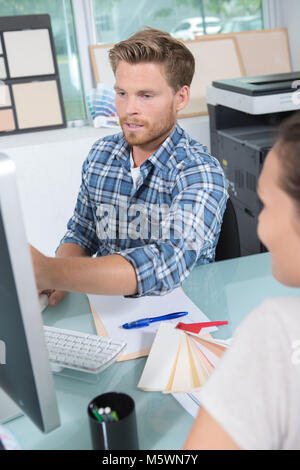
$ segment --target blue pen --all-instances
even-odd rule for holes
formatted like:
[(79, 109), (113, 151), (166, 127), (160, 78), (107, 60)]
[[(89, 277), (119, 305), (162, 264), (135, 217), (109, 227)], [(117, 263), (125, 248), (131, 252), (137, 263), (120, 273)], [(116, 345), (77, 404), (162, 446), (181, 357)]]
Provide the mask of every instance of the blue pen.
[(145, 318), (127, 323), (122, 325), (123, 328), (128, 329), (139, 328), (148, 326), (153, 322), (162, 321), (166, 320), (173, 319), (184, 316), (188, 314), (188, 312), (184, 311), (182, 312), (176, 312), (165, 315), (149, 318)]

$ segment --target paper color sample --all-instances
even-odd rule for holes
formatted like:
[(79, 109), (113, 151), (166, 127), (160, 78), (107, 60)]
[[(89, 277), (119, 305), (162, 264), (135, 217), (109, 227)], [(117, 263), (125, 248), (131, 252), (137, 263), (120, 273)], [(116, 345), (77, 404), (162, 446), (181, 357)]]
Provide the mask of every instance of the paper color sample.
[(11, 106), (11, 102), (10, 98), (9, 87), (6, 85), (1, 85), (1, 82), (0, 85), (0, 108), (2, 107), (6, 107)]
[(0, 57), (0, 80), (8, 78), (7, 77), (6, 68), (5, 64), (4, 59), (3, 57)]
[(147, 391), (156, 391), (160, 390), (164, 393), (190, 393), (199, 390), (213, 371), (218, 362), (228, 347), (228, 345), (221, 341), (201, 337), (176, 329), (173, 325), (161, 323), (151, 349), (144, 369), (137, 387)]
[[(143, 379), (147, 385), (147, 383), (151, 383), (151, 390), (159, 391), (167, 387), (169, 378), (172, 373), (173, 366), (177, 359), (178, 349), (183, 335), (173, 327), (167, 324), (161, 324), (161, 325), (156, 335), (150, 354), (148, 367), (144, 371)], [(165, 342), (166, 330), (168, 331), (168, 343)], [(156, 367), (158, 363), (161, 367)], [(162, 357), (165, 359), (162, 361)]]
[[(208, 321), (207, 317), (187, 296), (180, 287), (163, 296), (147, 296), (135, 298), (130, 298), (122, 296), (118, 296), (88, 295), (95, 324), (97, 334), (101, 336), (107, 336), (124, 341), (127, 345), (123, 354), (117, 360), (127, 360), (148, 355), (158, 329), (159, 325), (167, 321), (154, 323), (147, 327), (129, 330), (123, 329), (121, 325), (141, 318), (158, 316), (178, 311), (188, 311), (188, 315), (184, 317), (186, 323), (192, 323), (204, 321)], [(174, 319), (167, 322), (175, 327), (178, 323), (178, 319)], [(206, 332), (216, 331), (215, 327), (203, 329)]]
[(52, 80), (48, 81), (44, 81), (18, 84), (12, 85), (12, 87), (19, 127), (21, 129), (51, 126), (62, 124), (63, 122), (60, 106), (58, 91), (56, 81)]
[(14, 112), (10, 109), (6, 109), (4, 110), (0, 110), (0, 132), (7, 131), (15, 130), (15, 123), (13, 113)]
[[(181, 341), (179, 347), (177, 351), (177, 358), (173, 368), (171, 380), (169, 380), (168, 385), (164, 390), (165, 393), (170, 393), (174, 390), (183, 393), (196, 388), (197, 390), (201, 384), (196, 373), (195, 368), (194, 358), (191, 354), (189, 345), (187, 339), (187, 335), (182, 335)], [(162, 355), (159, 360), (162, 364)]]
[(8, 31), (3, 34), (5, 43), (9, 70), (11, 78), (54, 74), (55, 72), (49, 33), (47, 29), (36, 29), (34, 30)]

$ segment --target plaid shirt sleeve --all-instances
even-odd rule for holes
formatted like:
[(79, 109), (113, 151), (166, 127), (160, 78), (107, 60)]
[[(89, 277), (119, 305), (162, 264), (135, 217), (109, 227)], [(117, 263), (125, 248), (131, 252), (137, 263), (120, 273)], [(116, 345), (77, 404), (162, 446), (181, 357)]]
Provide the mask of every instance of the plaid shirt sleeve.
[(97, 252), (98, 242), (94, 218), (90, 201), (86, 178), (89, 162), (89, 156), (85, 161), (82, 168), (82, 177), (81, 184), (75, 207), (74, 212), (67, 225), (67, 231), (60, 242), (59, 246), (64, 243), (74, 243), (84, 248), (84, 249), (90, 257)]
[(206, 264), (214, 260), (215, 250), (219, 236), (220, 229), (228, 195), (224, 176), (222, 170), (218, 164), (213, 165), (211, 160), (210, 163), (199, 165), (191, 164), (179, 173), (173, 190), (174, 196), (168, 215), (164, 220), (162, 233), (166, 235), (157, 240), (153, 240), (148, 244), (141, 247), (131, 248), (118, 253), (131, 262), (135, 269), (138, 283), (138, 292), (136, 296), (153, 295), (164, 295), (182, 284), (196, 264)]

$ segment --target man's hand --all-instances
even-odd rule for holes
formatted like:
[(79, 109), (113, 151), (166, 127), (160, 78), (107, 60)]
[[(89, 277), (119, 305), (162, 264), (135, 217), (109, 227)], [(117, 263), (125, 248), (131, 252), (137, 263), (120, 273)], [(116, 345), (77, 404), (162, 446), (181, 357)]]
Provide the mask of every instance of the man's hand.
[[(87, 256), (87, 254), (83, 248), (77, 245), (70, 243), (66, 243), (58, 248), (56, 255), (58, 257), (76, 257)], [(49, 305), (53, 307), (61, 301), (65, 297), (67, 290), (51, 289), (50, 284), (43, 288), (38, 290), (38, 294), (44, 293), (48, 295), (49, 299)], [(38, 278), (39, 272), (40, 262), (45, 264), (46, 269), (48, 269), (48, 264), (51, 259), (46, 257), (39, 252), (36, 248), (30, 246), (31, 253), (34, 270), (36, 278), (36, 281), (39, 287), (40, 282)]]
[(62, 300), (66, 296), (66, 291), (64, 291), (53, 289), (48, 289), (49, 285), (47, 282), (47, 278), (49, 267), (49, 262), (50, 258), (48, 258), (38, 251), (37, 249), (30, 245), (30, 248), (35, 277), (38, 289), (38, 294), (45, 293), (49, 296), (49, 305), (54, 306)]
[(45, 290), (39, 290), (39, 296), (40, 294), (44, 294), (48, 295), (49, 300), (49, 304), (52, 308), (53, 307), (56, 305), (66, 296), (67, 292), (68, 291), (63, 291), (52, 289), (49, 289)]
[(31, 245), (29, 245), (30, 249), (33, 267), (37, 286), (38, 289), (43, 291), (49, 288), (49, 283), (47, 286), (46, 278), (45, 280), (47, 273), (47, 257), (44, 255)]

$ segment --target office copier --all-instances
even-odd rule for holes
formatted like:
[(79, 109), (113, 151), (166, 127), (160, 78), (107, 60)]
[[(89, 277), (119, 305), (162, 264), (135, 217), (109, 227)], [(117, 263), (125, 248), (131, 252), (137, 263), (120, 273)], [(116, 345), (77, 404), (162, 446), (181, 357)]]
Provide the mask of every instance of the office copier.
[(256, 192), (257, 182), (266, 156), (276, 140), (279, 126), (282, 120), (300, 109), (300, 71), (291, 73), (240, 78), (214, 81), (207, 89), (207, 101), (210, 123), (211, 154), (219, 159), (228, 182), (229, 194), (236, 212), (239, 231), (242, 256), (263, 252), (266, 248), (260, 243), (256, 232), (259, 212), (262, 208)]

